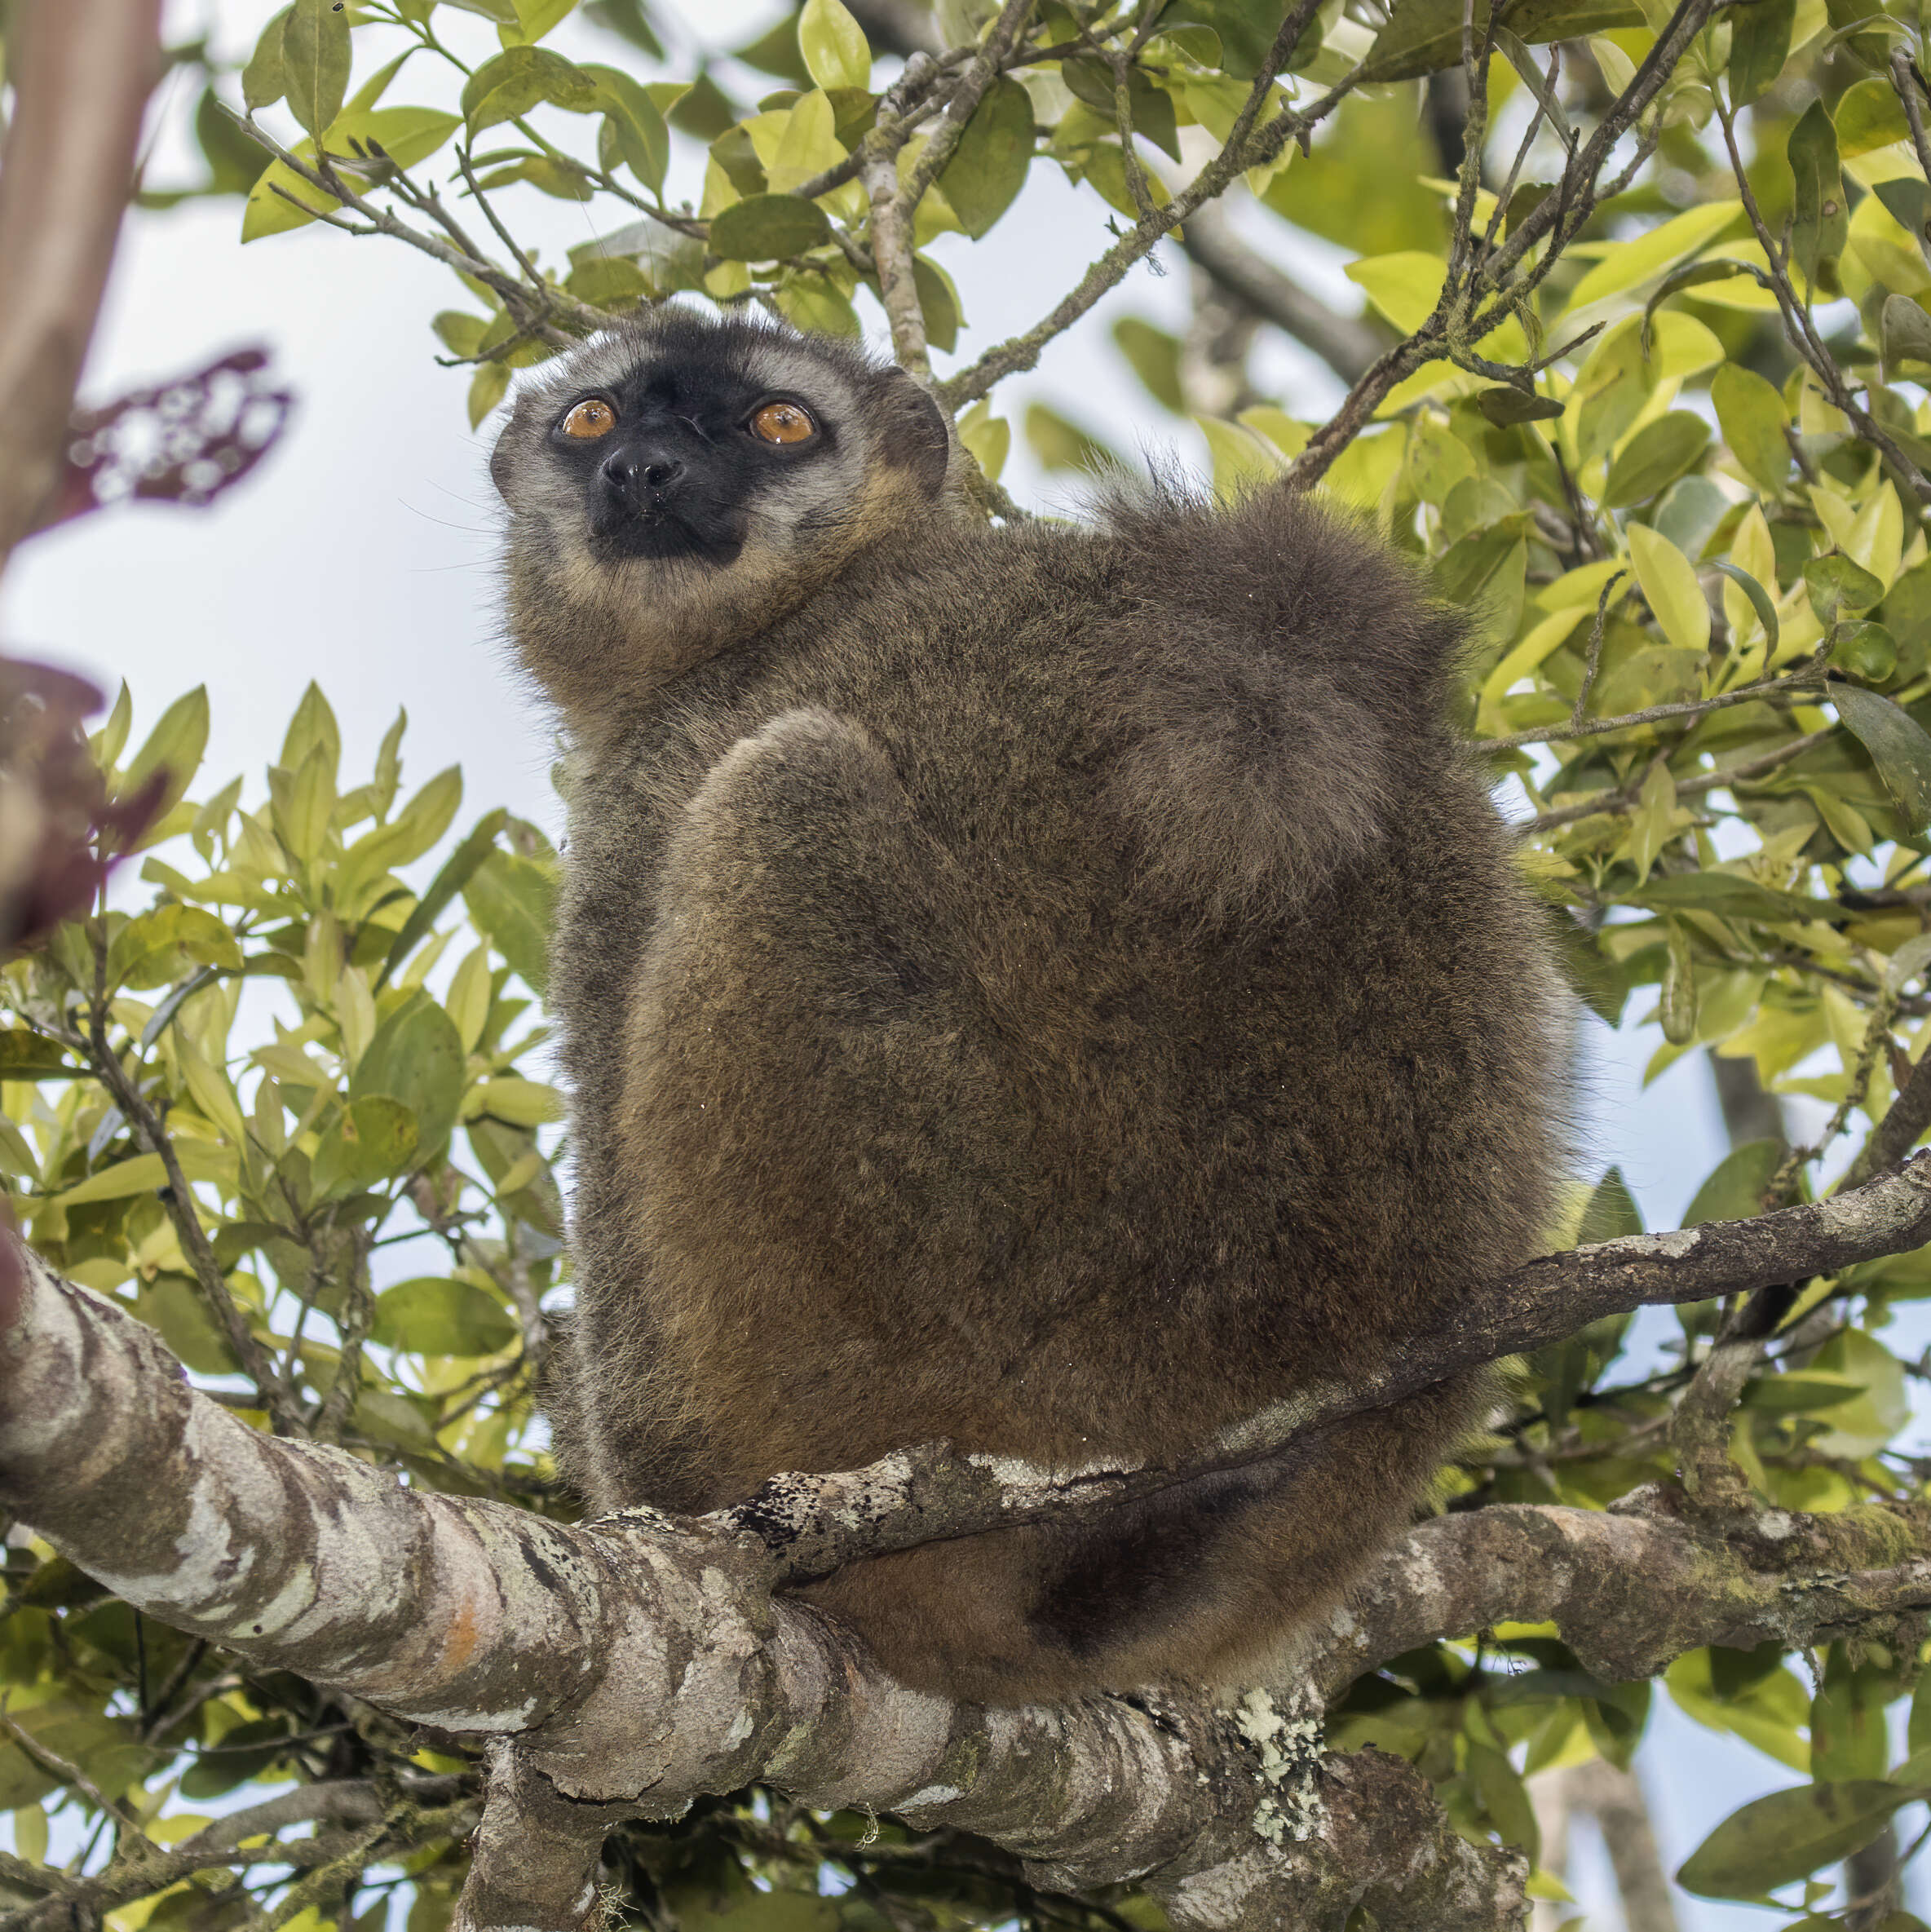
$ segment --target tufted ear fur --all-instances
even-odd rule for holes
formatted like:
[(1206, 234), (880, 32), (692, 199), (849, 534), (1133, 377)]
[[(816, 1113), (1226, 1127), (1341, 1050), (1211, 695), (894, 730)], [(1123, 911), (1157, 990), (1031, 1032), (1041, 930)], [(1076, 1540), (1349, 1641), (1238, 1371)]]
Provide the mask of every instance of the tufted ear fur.
[(930, 393), (905, 371), (895, 366), (882, 376), (882, 429), (878, 453), (887, 464), (908, 470), (917, 485), (928, 497), (937, 498), (945, 485), (951, 456), (951, 436), (944, 415)]

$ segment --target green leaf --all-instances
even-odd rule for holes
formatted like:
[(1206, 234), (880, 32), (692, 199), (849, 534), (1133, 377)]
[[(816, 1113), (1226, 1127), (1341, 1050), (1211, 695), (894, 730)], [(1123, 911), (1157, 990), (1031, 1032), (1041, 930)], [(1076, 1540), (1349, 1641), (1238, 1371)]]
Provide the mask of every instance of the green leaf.
[(1931, 368), (1931, 317), (1914, 298), (1893, 293), (1886, 296), (1880, 313), (1880, 338), (1883, 357), (1888, 370), (1906, 362)]
[(1905, 175), (1876, 183), (1873, 191), (1888, 213), (1920, 242), (1920, 247), (1931, 237), (1931, 188), (1921, 179)]
[(157, 773), (166, 773), (154, 823), (143, 844), (153, 842), (154, 829), (182, 798), (199, 768), (205, 753), (210, 727), (210, 708), (205, 685), (201, 685), (170, 705), (124, 773), (123, 790), (129, 794), (137, 791)]
[(287, 103), (296, 120), (312, 136), (327, 126), (340, 112), (345, 100), (351, 60), (350, 27), (347, 12), (340, 0), (297, 0), (289, 11), (282, 37), (283, 82)]
[(353, 1072), (348, 1089), (351, 1103), (375, 1094), (397, 1101), (414, 1116), (418, 1131), (418, 1163), (426, 1165), (444, 1145), (457, 1118), (465, 1080), (465, 1054), (454, 1023), (426, 992), (418, 989), (382, 1023)]
[(259, 36), (253, 52), (242, 73), (241, 82), (244, 105), (250, 115), (281, 99), (286, 86), (283, 50), (283, 33), (292, 9), (289, 6), (274, 15)]
[[(156, 1753), (132, 1739), (122, 1726), (100, 1713), (64, 1708), (60, 1702), (12, 1711), (13, 1719), (33, 1740), (56, 1758), (81, 1766), (97, 1788), (114, 1797), (154, 1760)], [(60, 1787), (62, 1779), (10, 1740), (0, 1744), (0, 1810), (18, 1810)]]
[(838, 86), (864, 91), (869, 88), (872, 57), (865, 33), (841, 0), (806, 0), (798, 20), (798, 46), (809, 74), (818, 86), (828, 91)]
[(441, 148), (462, 122), (459, 116), (425, 108), (399, 107), (345, 110), (328, 129), (322, 144), (329, 154), (358, 157), (378, 155), (402, 168), (413, 167)]
[(1708, 427), (1702, 418), (1687, 410), (1667, 412), (1638, 431), (1611, 462), (1601, 500), (1606, 508), (1626, 508), (1646, 502), (1659, 494), (1700, 459), (1708, 443)]
[(1819, 1783), (1884, 1779), (1890, 1761), (1885, 1710), (1898, 1687), (1889, 1672), (1868, 1663), (1853, 1668), (1845, 1645), (1839, 1642), (1828, 1647), (1823, 1684), (1814, 1697), (1811, 1709), (1812, 1775)]
[(378, 989), (429, 933), (435, 922), (491, 853), (509, 818), (506, 810), (499, 807), (484, 816), (442, 866), (391, 944), (378, 981)]
[(1756, 100), (1776, 82), (1787, 58), (1796, 12), (1796, 0), (1754, 0), (1752, 4), (1734, 10), (1730, 15), (1731, 31), (1729, 76), (1733, 106), (1739, 109)]
[(944, 352), (953, 351), (962, 319), (956, 288), (943, 267), (922, 254), (914, 254), (913, 263), (914, 282), (930, 344)]
[(802, 271), (787, 276), (775, 290), (775, 299), (781, 312), (798, 328), (807, 332), (852, 338), (862, 335), (862, 324), (851, 303), (824, 274)]
[(1832, 683), (1827, 693), (1840, 721), (1862, 742), (1912, 835), (1931, 827), (1931, 738), (1909, 714), (1880, 694), (1845, 683)]
[(790, 194), (761, 193), (732, 204), (712, 219), (709, 239), (712, 251), (723, 259), (750, 262), (784, 259), (803, 254), (829, 238), (829, 219), (815, 204)]
[(1628, 531), (1632, 562), (1637, 581), (1667, 639), (1677, 649), (1701, 652), (1708, 648), (1710, 632), (1710, 611), (1692, 565), (1680, 550), (1659, 533), (1641, 524), (1632, 524)]
[(418, 1276), (384, 1290), (377, 1298), (373, 1338), (380, 1346), (428, 1356), (475, 1357), (498, 1353), (516, 1342), (519, 1332), (514, 1320), (490, 1294), (471, 1281)]
[(540, 39), (570, 14), (577, 4), (577, 0), (513, 0), (517, 29), (526, 44)]
[(1766, 640), (1766, 655), (1774, 654), (1780, 636), (1780, 626), (1774, 603), (1770, 593), (1752, 575), (1731, 563), (1718, 559), (1712, 567), (1737, 583), (1744, 592), (1765, 630)]
[(1835, 127), (1821, 99), (1814, 99), (1792, 129), (1786, 148), (1795, 182), (1791, 252), (1807, 279), (1814, 281), (1834, 267), (1848, 240), (1849, 224)]
[(566, 1107), (559, 1091), (545, 1083), (510, 1076), (498, 1076), (473, 1086), (465, 1099), (463, 1112), (466, 1121), (488, 1116), (515, 1126), (534, 1127), (563, 1119)]
[(1816, 1784), (1773, 1793), (1739, 1808), (1716, 1828), (1678, 1870), (1676, 1882), (1698, 1896), (1767, 1902), (1770, 1891), (1844, 1859), (1872, 1841), (1895, 1810), (1915, 1800), (1912, 1790), (1875, 1779)]
[(352, 1101), (320, 1138), (312, 1169), (317, 1202), (339, 1200), (399, 1177), (409, 1169), (420, 1138), (417, 1120), (408, 1107), (384, 1094), (369, 1094)]
[(605, 97), (599, 79), (549, 49), (524, 46), (509, 48), (475, 70), (464, 86), (459, 102), (471, 136), (490, 126), (518, 117), (540, 102), (548, 102), (572, 112), (587, 113), (597, 110)]
[(1774, 494), (1783, 491), (1793, 460), (1787, 435), (1791, 420), (1779, 390), (1762, 376), (1734, 361), (1726, 361), (1712, 380), (1710, 393), (1726, 441), (1739, 463), (1753, 480)]
[[(1460, 64), (1464, 9), (1460, 0), (1400, 0), (1386, 26), (1379, 33), (1368, 55), (1362, 78), (1376, 83), (1415, 78)], [(1580, 38), (1620, 28), (1640, 28), (1645, 24), (1641, 8), (1626, 0), (1520, 0), (1507, 11), (1510, 28), (1522, 42), (1534, 43)], [(1487, 27), (1489, 9), (1478, 0), (1474, 10), (1474, 26), (1478, 38)], [(1275, 7), (1271, 17), (1278, 23), (1281, 11)]]
[(1545, 117), (1566, 144), (1573, 144), (1575, 135), (1557, 92), (1522, 40), (1509, 29), (1497, 25), (1492, 30), (1492, 45), (1504, 56), (1540, 107)]
[(1855, 1383), (1823, 1377), (1794, 1373), (1765, 1373), (1752, 1380), (1743, 1399), (1748, 1406), (1775, 1414), (1819, 1413), (1847, 1403), (1863, 1392)]
[(1565, 403), (1505, 385), (1478, 392), (1475, 400), (1486, 420), (1500, 427), (1508, 427), (1529, 422), (1556, 420), (1565, 413)]
[(1763, 1212), (1762, 1199), (1788, 1152), (1783, 1142), (1774, 1138), (1743, 1143), (1725, 1156), (1703, 1183), (1684, 1214), (1681, 1226), (1690, 1228), (1708, 1222), (1748, 1219)]
[(1898, 656), (1896, 643), (1887, 629), (1879, 622), (1853, 621), (1836, 626), (1829, 659), (1833, 666), (1847, 674), (1871, 683), (1881, 684), (1889, 681), (1897, 669)]
[(554, 916), (556, 886), (553, 873), (538, 863), (500, 851), (491, 854), (477, 869), (462, 891), (472, 917), (515, 971), (540, 996), (547, 985), (549, 938)]
[(1659, 1016), (1665, 1040), (1673, 1046), (1686, 1046), (1695, 1037), (1698, 1003), (1693, 958), (1687, 935), (1680, 922), (1671, 920), (1666, 966), (1661, 984)]
[(619, 149), (631, 172), (655, 193), (661, 191), (669, 161), (669, 130), (661, 111), (641, 84), (616, 68), (585, 63), (578, 71), (594, 77), (603, 98), (600, 103), (616, 135)]
[(1882, 582), (1847, 556), (1836, 551), (1805, 563), (1802, 573), (1812, 608), (1818, 621), (1827, 626), (1834, 623), (1847, 611), (1863, 611), (1876, 604), (1885, 594)]
[(966, 235), (975, 240), (987, 234), (1023, 189), (1035, 148), (1035, 121), (1032, 98), (1022, 84), (1004, 77), (987, 91), (967, 125), (957, 145), (937, 182)]
[(241, 949), (224, 922), (202, 908), (173, 903), (133, 917), (117, 935), (108, 949), (107, 970), (109, 988), (124, 985), (141, 989), (170, 984), (198, 965), (213, 966), (232, 973), (242, 970)]
[(1185, 413), (1186, 403), (1180, 374), (1182, 345), (1178, 338), (1137, 316), (1125, 316), (1113, 324), (1111, 338), (1142, 384), (1162, 406), (1176, 413)]
[(340, 730), (334, 712), (317, 683), (312, 679), (297, 706), (276, 763), (289, 771), (297, 771), (318, 745), (323, 749), (328, 769), (333, 777), (339, 769)]
[(238, 1724), (223, 1734), (217, 1748), (192, 1762), (179, 1785), (183, 1795), (197, 1800), (218, 1797), (267, 1771), (289, 1754), (289, 1728), (286, 1718), (278, 1715)]
[(135, 1307), (138, 1318), (156, 1330), (175, 1356), (188, 1368), (205, 1375), (236, 1373), (239, 1365), (226, 1333), (210, 1311), (199, 1284), (184, 1275), (164, 1273), (140, 1286)]
[(1641, 1214), (1619, 1166), (1611, 1165), (1605, 1173), (1586, 1206), (1577, 1235), (1576, 1246), (1584, 1246), (1645, 1232)]

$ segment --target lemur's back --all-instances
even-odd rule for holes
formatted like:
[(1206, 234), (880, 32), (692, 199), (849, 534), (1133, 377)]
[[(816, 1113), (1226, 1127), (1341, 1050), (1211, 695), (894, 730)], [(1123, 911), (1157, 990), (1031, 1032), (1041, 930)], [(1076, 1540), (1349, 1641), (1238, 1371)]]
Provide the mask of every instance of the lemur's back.
[[(577, 1317), (569, 1466), (597, 1502), (714, 1507), (782, 1468), (842, 1469), (934, 1436), (1042, 1462), (1198, 1456), (1213, 1434), (1297, 1388), (1372, 1367), (1464, 1293), (1534, 1251), (1553, 1172), (1559, 1001), (1491, 808), (1449, 740), (1443, 710), (1452, 631), (1372, 544), (1277, 493), (1226, 515), (1151, 502), (1099, 536), (947, 534), (860, 559), (789, 619), (680, 675), (578, 773), (555, 987), (578, 1103)], [(1074, 1532), (1005, 1532), (860, 1565), (808, 1593), (858, 1624), (888, 1665), (913, 1681), (999, 1700), (1170, 1673), (1231, 1674), (1330, 1600), (1470, 1423), (1481, 1395), (1468, 1383), (1352, 1420), (1279, 1462), (1199, 1483)]]

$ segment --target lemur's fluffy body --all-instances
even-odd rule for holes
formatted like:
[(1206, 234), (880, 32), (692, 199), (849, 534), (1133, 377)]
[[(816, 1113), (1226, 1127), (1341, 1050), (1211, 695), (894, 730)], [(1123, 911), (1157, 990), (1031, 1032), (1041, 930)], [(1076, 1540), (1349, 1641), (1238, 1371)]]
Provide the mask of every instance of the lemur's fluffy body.
[[(509, 508), (509, 605), (516, 641), (572, 737), (568, 869), (552, 983), (574, 1094), (576, 1316), (560, 1410), (566, 1470), (593, 1503), (702, 1510), (745, 1497), (775, 1471), (846, 1470), (932, 1438), (1061, 1468), (1111, 1459), (1204, 1460), (1216, 1435), (1298, 1393), (1363, 1375), (1536, 1249), (1556, 1169), (1564, 1005), (1495, 811), (1445, 722), (1456, 625), (1368, 536), (1279, 488), (1220, 510), (1165, 492), (1115, 506), (1102, 528), (984, 528), (962, 511), (946, 426), (921, 390), (850, 346), (669, 308), (546, 366), (520, 396), (493, 466)], [(1054, 1697), (1169, 1677), (1234, 1681), (1338, 1597), (1477, 1418), (1487, 1384), (1476, 1377), (1343, 1421), (1261, 1465), (1204, 1478), (1080, 1524), (948, 1541), (852, 1566), (802, 1594), (850, 1623), (906, 1682), (987, 1702)]]

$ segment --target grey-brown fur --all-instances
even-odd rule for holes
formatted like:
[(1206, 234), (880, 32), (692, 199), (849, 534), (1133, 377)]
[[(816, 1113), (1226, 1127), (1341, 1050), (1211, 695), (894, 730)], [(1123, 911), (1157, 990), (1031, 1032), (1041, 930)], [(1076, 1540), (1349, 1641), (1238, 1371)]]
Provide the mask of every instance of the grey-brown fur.
[[(1537, 1248), (1556, 1167), (1563, 1006), (1494, 811), (1444, 723), (1456, 626), (1369, 537), (1280, 490), (1219, 511), (1167, 492), (1116, 507), (1104, 528), (988, 530), (961, 513), (929, 405), (846, 347), (669, 314), (550, 365), (520, 399), (493, 466), (510, 503), (509, 594), (516, 639), (573, 737), (568, 868), (553, 977), (576, 1102), (575, 1324), (564, 1466), (592, 1503), (703, 1510), (740, 1498), (775, 1470), (845, 1469), (932, 1437), (1058, 1466), (1123, 1457), (1179, 1460), (1295, 1390), (1364, 1372)], [(1336, 1598), (1478, 1417), (1484, 1385), (1471, 1381), (1346, 1421), (1278, 1459), (1064, 1531), (1025, 1530), (939, 1544), (851, 1567), (804, 1594), (854, 1624), (904, 1680), (987, 1702), (1054, 1697), (1172, 1675), (1231, 1682)], [(732, 567), (599, 570), (549, 428), (580, 394), (656, 364), (673, 371), (727, 365), (754, 387), (767, 365), (837, 429), (837, 462), (764, 495), (756, 591), (738, 595)]]

